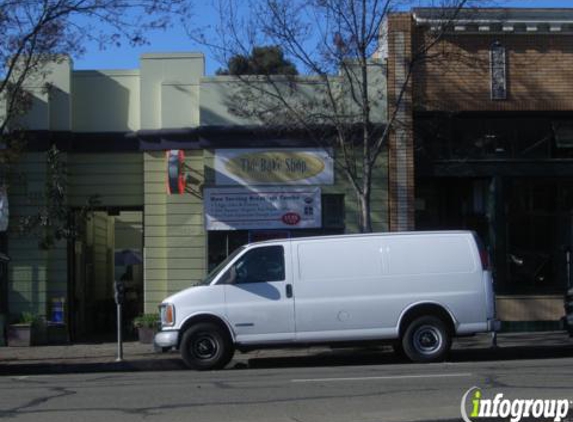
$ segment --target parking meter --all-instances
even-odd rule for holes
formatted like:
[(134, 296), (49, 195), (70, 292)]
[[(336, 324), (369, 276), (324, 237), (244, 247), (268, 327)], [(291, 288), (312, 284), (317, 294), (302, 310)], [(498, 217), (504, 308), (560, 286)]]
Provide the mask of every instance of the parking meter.
[(117, 357), (116, 361), (123, 361), (122, 332), (122, 305), (125, 299), (125, 285), (123, 281), (114, 281), (114, 298), (117, 306), (117, 339), (118, 343), (117, 348)]
[(120, 305), (124, 303), (125, 297), (125, 285), (123, 281), (115, 281), (114, 284), (114, 298), (117, 305)]

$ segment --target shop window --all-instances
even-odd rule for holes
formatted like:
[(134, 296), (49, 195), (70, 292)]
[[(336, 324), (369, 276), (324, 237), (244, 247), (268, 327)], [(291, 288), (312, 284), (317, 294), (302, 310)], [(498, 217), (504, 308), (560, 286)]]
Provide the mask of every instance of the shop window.
[(322, 196), (322, 222), (323, 228), (334, 229), (343, 229), (345, 226), (345, 211), (344, 194), (326, 194)]

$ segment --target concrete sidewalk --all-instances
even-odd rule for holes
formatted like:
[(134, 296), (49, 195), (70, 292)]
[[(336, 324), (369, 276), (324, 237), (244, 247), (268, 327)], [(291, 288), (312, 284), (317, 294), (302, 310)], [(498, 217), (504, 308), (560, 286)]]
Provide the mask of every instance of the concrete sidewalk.
[[(79, 344), (56, 346), (17, 347), (0, 347), (0, 375), (23, 375), (53, 373), (97, 372), (118, 371), (157, 371), (186, 369), (177, 352), (155, 353), (152, 345), (135, 342), (126, 342), (123, 346), (124, 361), (117, 363), (117, 343)], [(573, 357), (573, 340), (564, 332), (536, 332), (534, 333), (506, 333), (498, 335), (498, 348), (491, 348), (491, 335), (479, 335), (454, 341), (450, 360), (454, 361), (488, 360), (503, 360), (521, 358), (548, 358)], [(236, 352), (234, 358), (227, 368), (268, 367), (378, 364), (402, 362), (386, 347), (347, 348), (310, 347), (309, 348), (260, 350), (247, 353)]]

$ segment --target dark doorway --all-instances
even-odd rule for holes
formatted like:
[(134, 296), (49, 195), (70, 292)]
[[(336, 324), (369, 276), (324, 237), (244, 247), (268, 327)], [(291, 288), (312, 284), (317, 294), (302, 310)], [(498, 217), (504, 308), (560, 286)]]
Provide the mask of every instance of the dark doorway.
[(125, 300), (123, 314), (127, 337), (132, 333), (130, 321), (143, 312), (143, 212), (139, 210), (103, 210), (93, 212), (83, 226), (78, 236), (70, 246), (70, 272), (69, 311), (70, 333), (73, 341), (109, 341), (115, 339), (116, 321), (116, 313), (113, 284), (114, 280), (122, 280), (125, 284)]

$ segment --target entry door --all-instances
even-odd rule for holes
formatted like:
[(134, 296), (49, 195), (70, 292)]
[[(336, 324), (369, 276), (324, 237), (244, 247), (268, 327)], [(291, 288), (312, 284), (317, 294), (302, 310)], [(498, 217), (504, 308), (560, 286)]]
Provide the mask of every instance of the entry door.
[(290, 246), (285, 249), (282, 245), (270, 245), (251, 249), (238, 259), (223, 277), (226, 281), (225, 290), (226, 309), (227, 317), (236, 334), (237, 341), (241, 343), (288, 342), (294, 340), (295, 335), (294, 322), (294, 302), (292, 293), (290, 260)]

